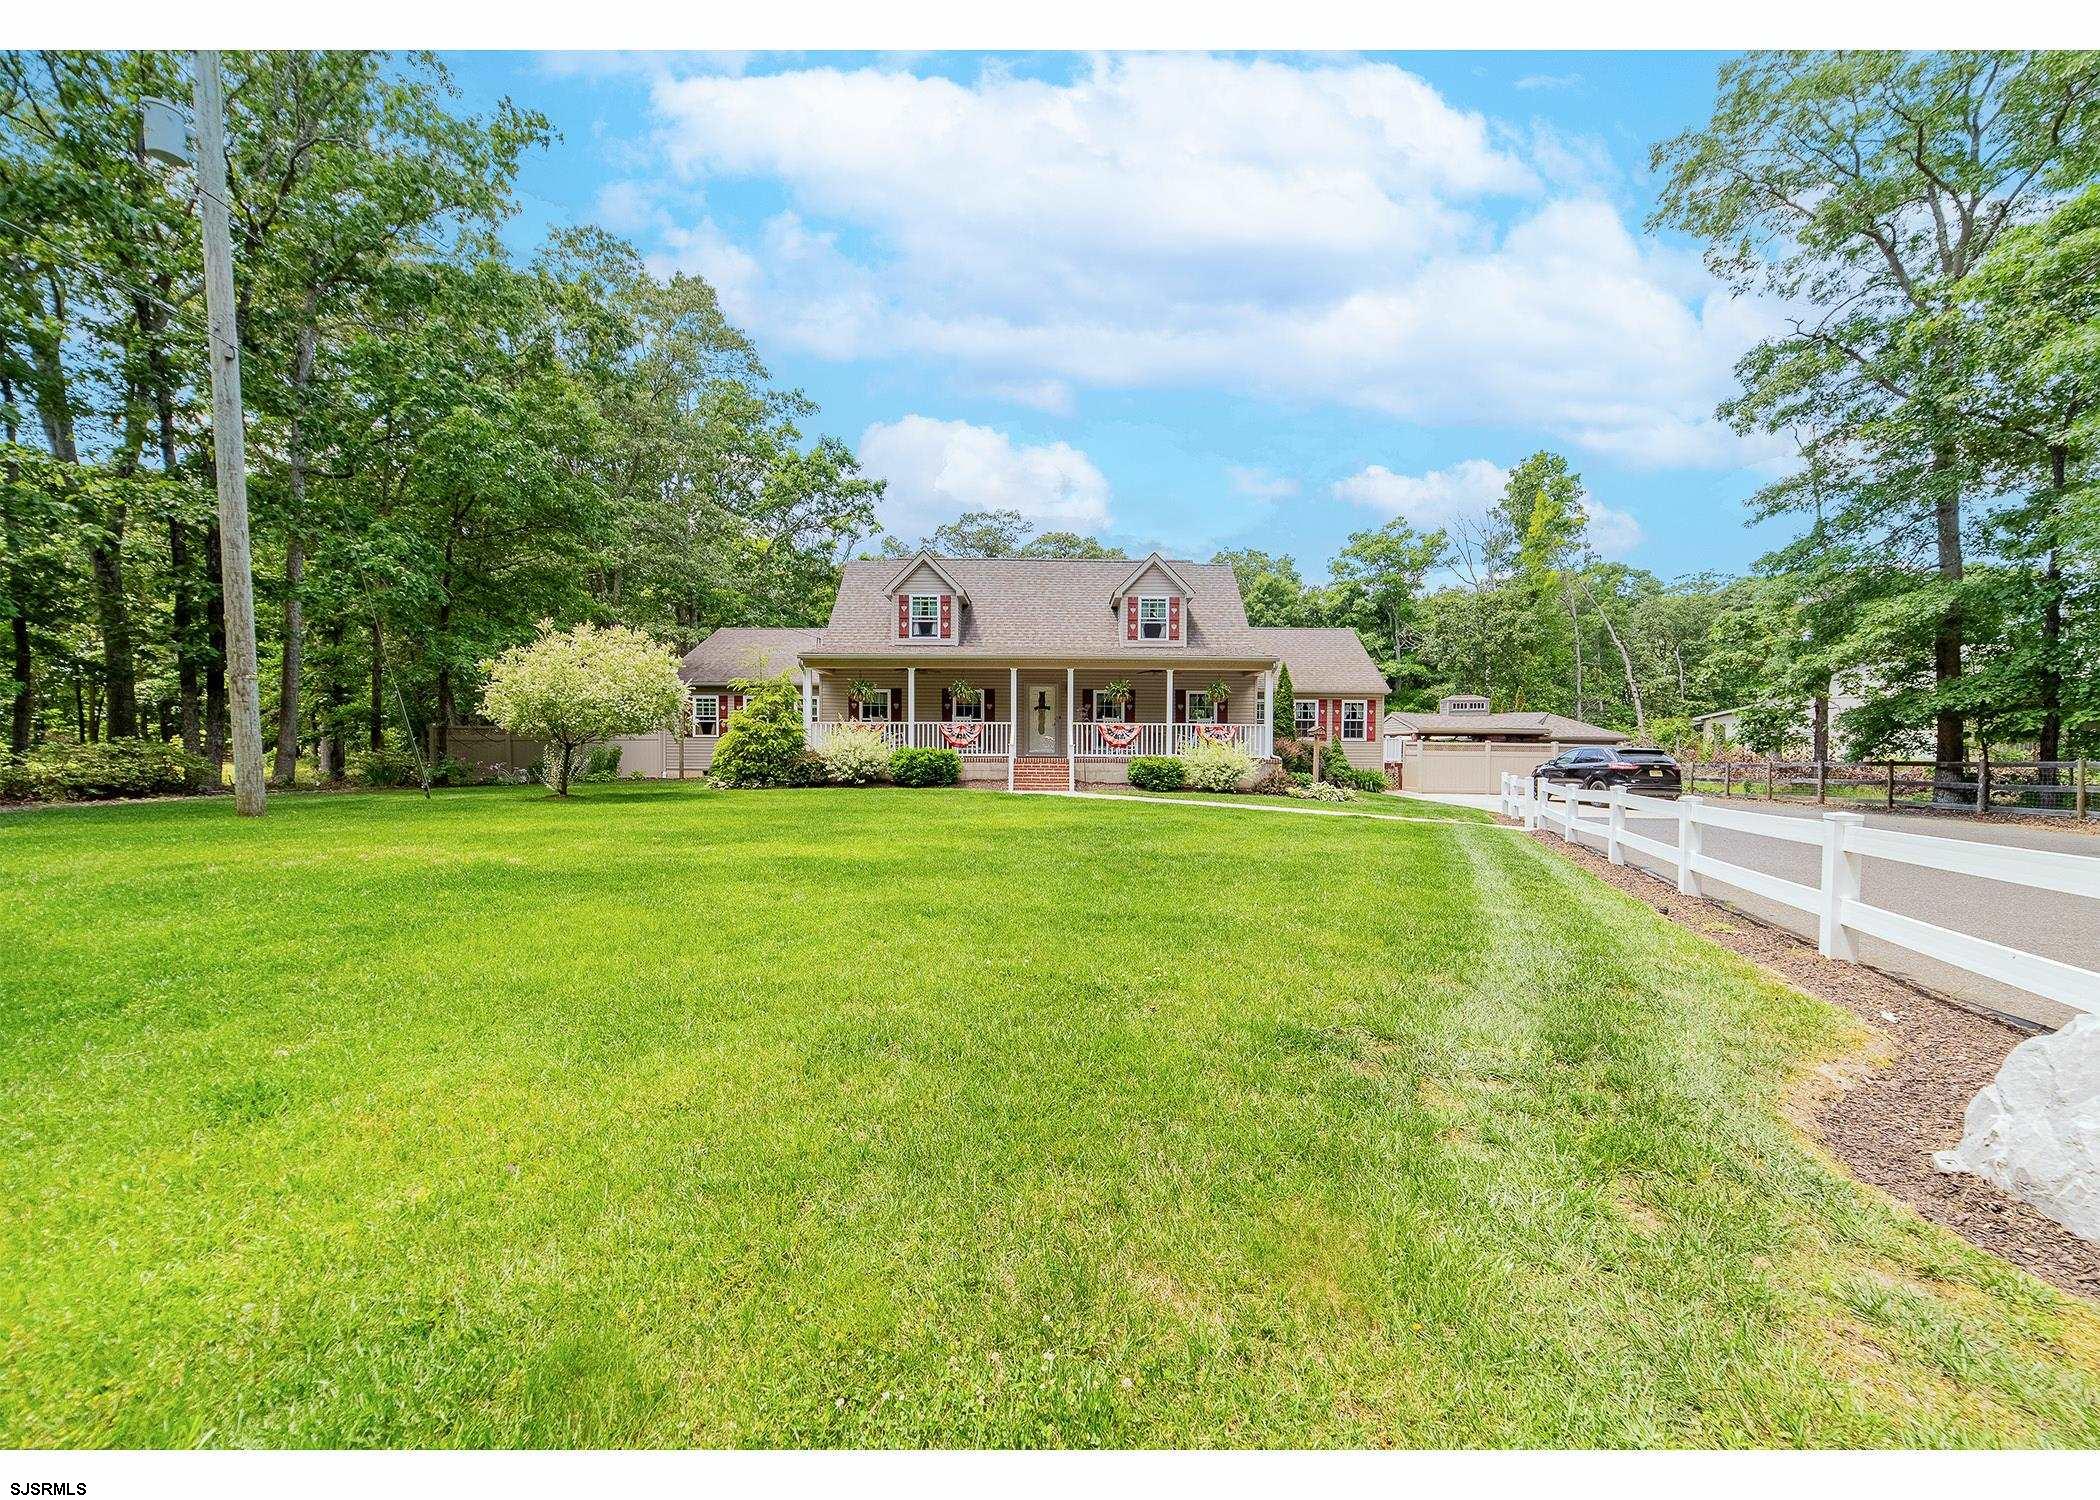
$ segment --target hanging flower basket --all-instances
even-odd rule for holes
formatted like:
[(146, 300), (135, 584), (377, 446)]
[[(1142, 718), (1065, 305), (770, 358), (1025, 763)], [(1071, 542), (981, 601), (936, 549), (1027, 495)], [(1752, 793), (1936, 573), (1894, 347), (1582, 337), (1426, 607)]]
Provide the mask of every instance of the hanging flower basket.
[(949, 685), (948, 693), (951, 704), (956, 707), (976, 707), (981, 704), (983, 697), (983, 690), (979, 687), (962, 680), (958, 680)]

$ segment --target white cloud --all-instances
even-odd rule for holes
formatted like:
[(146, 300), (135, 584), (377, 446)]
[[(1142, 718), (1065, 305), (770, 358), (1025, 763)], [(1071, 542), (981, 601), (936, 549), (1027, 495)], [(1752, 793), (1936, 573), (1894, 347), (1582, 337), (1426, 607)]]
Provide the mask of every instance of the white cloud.
[(1062, 380), (1045, 379), (1041, 380), (1018, 380), (994, 382), (984, 387), (984, 394), (995, 400), (1060, 416), (1071, 416), (1077, 409), (1071, 385)]
[(730, 315), (766, 342), (834, 359), (913, 357), (947, 362), (965, 388), (1047, 392), (1068, 403), (1072, 388), (1192, 388), (1346, 404), (1409, 420), (1536, 428), (1550, 438), (1634, 464), (1734, 464), (1745, 449), (1710, 418), (1742, 348), (1770, 319), (1758, 305), (1721, 296), (1694, 257), (1638, 238), (1595, 190), (1617, 174), (1600, 144), (1540, 125), (1520, 130), (1453, 107), (1420, 78), (1382, 62), (1296, 67), (1264, 60), (1168, 54), (1102, 59), (1071, 83), (1041, 83), (991, 67), (973, 84), (888, 70), (809, 68), (761, 76), (666, 78), (652, 89), (661, 148), (674, 174), (701, 187), (724, 175), (776, 182), (788, 205), (752, 231), (731, 233), (709, 218), (664, 234), (665, 259), (715, 281)]
[(1018, 511), (1038, 528), (1097, 532), (1109, 526), (1109, 483), (1085, 453), (1063, 442), (1034, 445), (1017, 444), (1006, 434), (992, 428), (912, 414), (893, 422), (871, 424), (862, 435), (858, 452), (863, 469), (889, 483), (878, 516), (886, 530), (910, 542), (966, 510), (1005, 509)]
[(1299, 481), (1292, 477), (1274, 475), (1262, 469), (1235, 465), (1225, 469), (1228, 481), (1235, 493), (1261, 500), (1277, 500), (1296, 495), (1301, 489)]
[[(1482, 522), (1502, 495), (1509, 475), (1504, 468), (1486, 459), (1470, 459), (1418, 475), (1396, 473), (1380, 465), (1372, 465), (1333, 484), (1333, 496), (1388, 518), (1399, 517), (1423, 532)], [(1587, 493), (1583, 498), (1589, 544), (1605, 557), (1623, 558), (1643, 541), (1643, 530), (1631, 513), (1615, 510)]]
[(1514, 87), (1520, 90), (1560, 90), (1578, 88), (1583, 82), (1583, 76), (1579, 73), (1561, 74), (1531, 74), (1520, 77), (1514, 82)]
[(1418, 475), (1398, 474), (1380, 465), (1373, 465), (1332, 485), (1334, 497), (1372, 510), (1387, 518), (1400, 517), (1421, 530), (1435, 530), (1461, 519), (1474, 521), (1486, 515), (1504, 488), (1508, 474), (1500, 466), (1483, 459), (1468, 459), (1447, 468)]

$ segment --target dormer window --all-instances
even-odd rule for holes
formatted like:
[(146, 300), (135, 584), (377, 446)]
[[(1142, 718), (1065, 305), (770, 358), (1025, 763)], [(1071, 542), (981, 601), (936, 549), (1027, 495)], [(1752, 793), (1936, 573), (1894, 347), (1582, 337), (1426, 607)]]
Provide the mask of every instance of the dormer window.
[(936, 594), (912, 594), (909, 600), (909, 634), (912, 639), (923, 639), (939, 638), (940, 632), (940, 596)]
[(1138, 635), (1141, 640), (1165, 641), (1169, 638), (1170, 598), (1165, 595), (1145, 595), (1138, 598)]

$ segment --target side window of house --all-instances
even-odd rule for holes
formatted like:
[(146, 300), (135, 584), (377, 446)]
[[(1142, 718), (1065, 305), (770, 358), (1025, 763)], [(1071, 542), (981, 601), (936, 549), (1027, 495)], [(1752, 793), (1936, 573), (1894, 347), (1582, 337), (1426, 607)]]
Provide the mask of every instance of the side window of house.
[(913, 594), (910, 598), (910, 633), (913, 638), (936, 638), (939, 633), (939, 595)]
[(1363, 700), (1344, 700), (1342, 704), (1342, 739), (1349, 741), (1362, 741), (1368, 739), (1367, 724), (1367, 702)]
[(1142, 640), (1167, 640), (1169, 620), (1169, 600), (1167, 596), (1141, 596), (1139, 602), (1139, 635)]
[(720, 701), (716, 694), (695, 694), (692, 698), (692, 732), (699, 736), (713, 736), (719, 733), (720, 725), (719, 709)]
[(1318, 699), (1296, 698), (1293, 705), (1294, 725), (1299, 736), (1313, 736), (1318, 730)]

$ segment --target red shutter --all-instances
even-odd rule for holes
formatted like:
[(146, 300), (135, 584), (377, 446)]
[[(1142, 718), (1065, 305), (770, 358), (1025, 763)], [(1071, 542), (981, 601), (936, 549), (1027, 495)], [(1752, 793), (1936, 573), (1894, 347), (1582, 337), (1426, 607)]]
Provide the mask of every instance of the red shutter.
[(1080, 718), (1087, 723), (1096, 720), (1096, 690), (1092, 688), (1083, 688), (1081, 693)]
[(909, 638), (909, 596), (901, 593), (897, 598), (898, 609), (897, 636), (901, 638)]
[(940, 717), (942, 721), (954, 720), (952, 691), (948, 688), (942, 688), (940, 700), (941, 704)]
[(1137, 595), (1126, 596), (1126, 640), (1136, 640), (1139, 634), (1138, 617), (1139, 603)]
[(849, 722), (861, 720), (861, 704), (858, 699), (849, 697), (847, 701), (847, 718)]
[(1331, 702), (1330, 731), (1330, 739), (1335, 742), (1340, 743), (1342, 735), (1342, 700), (1334, 698)]
[(952, 619), (951, 613), (952, 595), (942, 594), (939, 598), (939, 634), (942, 639), (951, 639)]
[(1181, 637), (1181, 598), (1177, 595), (1170, 595), (1168, 601), (1169, 606), (1168, 617), (1168, 639), (1178, 641)]
[(992, 722), (995, 718), (995, 689), (987, 688), (983, 690), (981, 717), (986, 722)]

